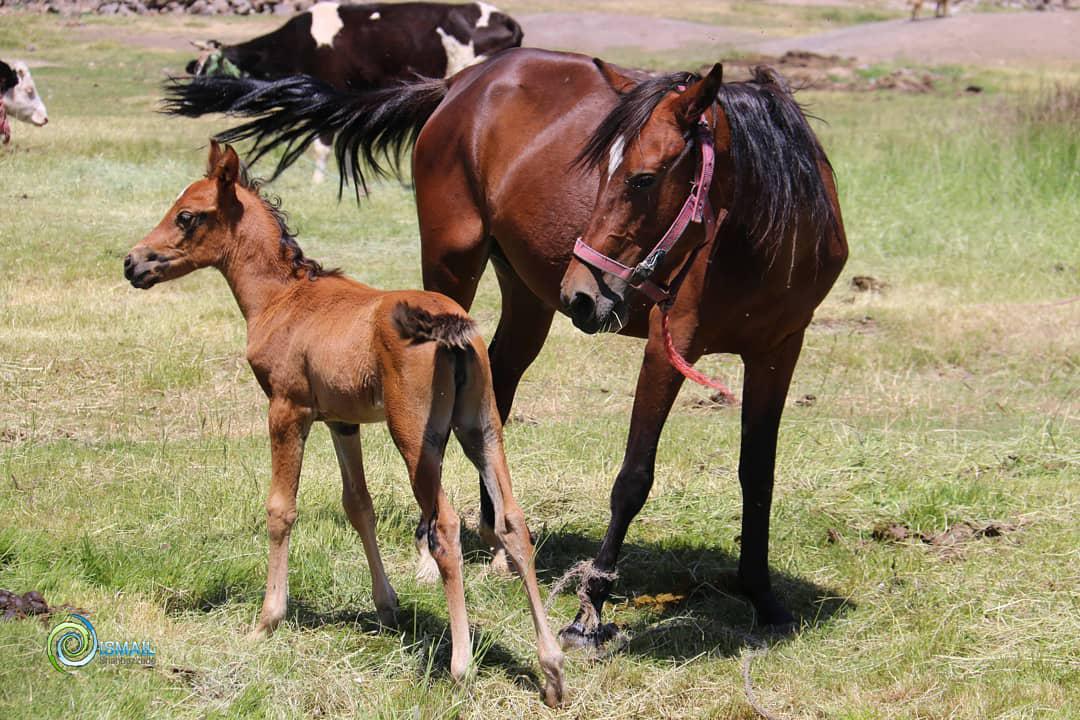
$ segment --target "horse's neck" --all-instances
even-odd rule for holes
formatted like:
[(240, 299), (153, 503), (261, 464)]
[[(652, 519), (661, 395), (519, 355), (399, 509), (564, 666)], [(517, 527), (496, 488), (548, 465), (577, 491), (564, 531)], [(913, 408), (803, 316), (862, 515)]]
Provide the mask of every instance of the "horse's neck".
[(289, 285), (297, 281), (293, 274), (289, 261), (283, 257), (280, 248), (281, 230), (277, 223), (264, 208), (254, 206), (245, 198), (245, 216), (240, 222), (232, 249), (223, 259), (219, 268), (226, 279), (249, 326), (256, 322), (258, 318)]

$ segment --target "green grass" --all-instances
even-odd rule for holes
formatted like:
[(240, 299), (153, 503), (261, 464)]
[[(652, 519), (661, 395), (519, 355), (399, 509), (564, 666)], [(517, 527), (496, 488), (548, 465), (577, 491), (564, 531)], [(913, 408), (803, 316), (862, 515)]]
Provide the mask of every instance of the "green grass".
[[(547, 711), (536, 696), (530, 623), (518, 584), (488, 576), (474, 531), (466, 530), (466, 593), (479, 658), (477, 677), (461, 688), (448, 679), (449, 644), (442, 590), (413, 581), (415, 508), (400, 459), (383, 428), (364, 429), (366, 461), (386, 564), (402, 603), (399, 629), (378, 628), (360, 543), (341, 512), (339, 479), (326, 432), (316, 428), (309, 442), (291, 553), (290, 615), (276, 636), (259, 646), (244, 642), (261, 602), (266, 560), (263, 501), (269, 470), (264, 401), (244, 362), (242, 321), (224, 281), (210, 270), (142, 293), (122, 279), (121, 258), (158, 220), (177, 191), (202, 172), (205, 140), (220, 122), (171, 120), (152, 114), (162, 67), (180, 68), (183, 56), (104, 43), (51, 45), (65, 31), (55, 19), (4, 16), (0, 48), (37, 41), (39, 58), (61, 63), (34, 70), (52, 116), (45, 130), (16, 124), (13, 144), (0, 154), (0, 588), (41, 591), (50, 602), (87, 609), (102, 639), (151, 639), (159, 652), (155, 670), (93, 665), (69, 678), (50, 668), (43, 649), (49, 625), (29, 620), (0, 623), (0, 717), (62, 717), (653, 717), (752, 718), (739, 671), (753, 612), (730, 588), (738, 551), (737, 412), (709, 407), (700, 388), (686, 387), (663, 436), (652, 497), (629, 534), (609, 618), (625, 626), (632, 640), (602, 658), (570, 657), (566, 710)], [(772, 712), (788, 718), (1080, 718), (1078, 524), (1080, 308), (1062, 301), (1080, 295), (1080, 150), (1071, 118), (1038, 109), (1050, 89), (1025, 75), (988, 75), (984, 95), (805, 94), (837, 173), (852, 254), (848, 268), (811, 326), (782, 427), (772, 541), (777, 586), (805, 626), (752, 664), (756, 694)], [(641, 344), (624, 338), (582, 336), (560, 317), (545, 350), (522, 384), (506, 439), (516, 491), (541, 542), (538, 563), (546, 588), (572, 563), (592, 555), (607, 521), (607, 491), (620, 463)], [(311, 187), (303, 164), (275, 184), (307, 253), (380, 287), (420, 284), (417, 232), (411, 194), (385, 182), (362, 207), (337, 203), (332, 187)], [(891, 521), (930, 534), (962, 521), (1014, 523), (1018, 531), (962, 546), (958, 558), (927, 544), (876, 542), (873, 527)], [(447, 489), (471, 529), (477, 520), (475, 475), (454, 446), (444, 472)], [(499, 313), (496, 284), (486, 276), (473, 311), (489, 338)], [(700, 366), (739, 385), (737, 360), (714, 356)], [(882, 293), (855, 293), (848, 284), (853, 275), (872, 275), (888, 284)], [(634, 596), (666, 592), (688, 596), (674, 606), (634, 605)], [(570, 593), (554, 600), (553, 624), (571, 619), (577, 602)]]

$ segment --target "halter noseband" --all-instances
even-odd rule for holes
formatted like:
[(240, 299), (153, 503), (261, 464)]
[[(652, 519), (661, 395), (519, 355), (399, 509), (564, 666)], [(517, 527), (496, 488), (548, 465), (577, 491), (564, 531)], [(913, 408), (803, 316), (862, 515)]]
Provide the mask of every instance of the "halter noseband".
[(701, 150), (700, 163), (688, 197), (669, 229), (643, 260), (631, 268), (607, 256), (584, 243), (579, 236), (572, 251), (575, 258), (589, 266), (620, 278), (654, 302), (663, 303), (672, 301), (689, 263), (684, 268), (677, 278), (666, 286), (650, 281), (651, 277), (673, 247), (685, 232), (691, 222), (704, 223), (707, 244), (714, 239), (719, 225), (727, 214), (725, 209), (714, 215), (708, 196), (715, 164), (715, 151), (712, 131), (706, 120), (702, 117), (695, 126), (691, 142), (696, 142)]

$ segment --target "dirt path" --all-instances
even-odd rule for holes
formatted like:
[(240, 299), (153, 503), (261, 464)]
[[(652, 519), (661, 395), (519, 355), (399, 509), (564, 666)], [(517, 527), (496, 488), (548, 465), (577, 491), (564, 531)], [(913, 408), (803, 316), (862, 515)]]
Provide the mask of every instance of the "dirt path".
[(1080, 12), (1020, 12), (959, 15), (939, 20), (927, 19), (916, 22), (901, 20), (860, 25), (817, 35), (767, 41), (742, 48), (772, 55), (779, 55), (790, 50), (805, 50), (821, 54), (851, 56), (866, 61), (907, 61), (925, 64), (959, 64), (984, 66), (1080, 65)]
[[(762, 34), (701, 23), (652, 17), (589, 12), (575, 13), (564, 12), (520, 15), (526, 45), (598, 54), (617, 49), (637, 48), (645, 52), (676, 52), (715, 47), (718, 59), (733, 51), (778, 56), (790, 50), (805, 50), (820, 54), (853, 57), (866, 62), (893, 61), (926, 64), (959, 64), (996, 67), (1015, 66), (1080, 67), (1080, 11), (961, 14), (941, 20), (927, 19), (917, 22), (901, 20), (865, 24), (814, 35), (762, 41)], [(280, 24), (280, 19), (267, 17), (244, 23), (200, 20), (180, 27), (171, 24), (163, 27), (139, 18), (126, 27), (91, 24), (71, 27), (75, 37), (84, 40), (108, 40), (162, 50), (189, 50), (189, 40), (213, 38), (228, 42), (260, 34)]]
[(661, 51), (708, 46), (726, 49), (757, 42), (761, 37), (753, 33), (717, 26), (672, 19), (590, 12), (578, 13), (563, 12), (517, 16), (525, 35), (525, 45), (530, 46), (595, 54), (617, 48), (637, 48), (647, 51)]

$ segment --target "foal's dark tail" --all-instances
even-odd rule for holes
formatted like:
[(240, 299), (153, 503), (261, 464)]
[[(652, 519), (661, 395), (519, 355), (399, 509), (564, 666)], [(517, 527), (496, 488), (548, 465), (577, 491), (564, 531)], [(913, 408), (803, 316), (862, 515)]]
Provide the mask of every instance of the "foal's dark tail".
[(423, 309), (401, 302), (393, 310), (392, 318), (401, 337), (410, 340), (415, 343), (434, 342), (440, 346), (452, 350), (465, 350), (471, 347), (471, 343), (477, 332), (474, 321), (467, 316), (449, 313), (433, 314)]
[(215, 76), (175, 79), (167, 82), (162, 107), (164, 113), (189, 117), (218, 113), (254, 119), (218, 134), (215, 139), (229, 143), (254, 140), (248, 159), (253, 163), (270, 151), (283, 147), (284, 152), (273, 174), (274, 179), (300, 157), (312, 142), (324, 133), (336, 134), (335, 153), (341, 174), (339, 192), (351, 181), (357, 191), (366, 190), (365, 166), (377, 176), (401, 175), (401, 158), (405, 150), (411, 148), (423, 126), (447, 94), (448, 80), (422, 78), (381, 89), (341, 91), (311, 77), (301, 75), (271, 81)]

